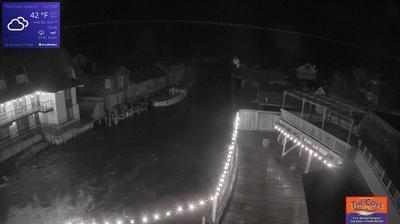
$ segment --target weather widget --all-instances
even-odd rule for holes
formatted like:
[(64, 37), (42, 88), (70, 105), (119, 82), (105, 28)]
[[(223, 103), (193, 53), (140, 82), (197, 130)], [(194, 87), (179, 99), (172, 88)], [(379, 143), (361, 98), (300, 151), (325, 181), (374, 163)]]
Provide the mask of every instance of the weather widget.
[(60, 48), (60, 2), (2, 2), (2, 44), (3, 48)]

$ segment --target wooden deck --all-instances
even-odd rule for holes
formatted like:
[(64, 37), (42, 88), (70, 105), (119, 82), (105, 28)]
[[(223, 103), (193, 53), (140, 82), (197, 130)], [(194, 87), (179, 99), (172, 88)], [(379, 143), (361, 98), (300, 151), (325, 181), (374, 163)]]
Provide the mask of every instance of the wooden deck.
[[(264, 223), (283, 224), (308, 224), (307, 210), (302, 182), (301, 176), (304, 168), (304, 159), (298, 157), (298, 151), (293, 151), (281, 159), (281, 146), (276, 143), (276, 135), (266, 132), (241, 131), (239, 135), (239, 168), (235, 188), (230, 202), (227, 208), (221, 223), (230, 224)], [(271, 146), (267, 147), (262, 147), (262, 139), (267, 136), (271, 137)]]

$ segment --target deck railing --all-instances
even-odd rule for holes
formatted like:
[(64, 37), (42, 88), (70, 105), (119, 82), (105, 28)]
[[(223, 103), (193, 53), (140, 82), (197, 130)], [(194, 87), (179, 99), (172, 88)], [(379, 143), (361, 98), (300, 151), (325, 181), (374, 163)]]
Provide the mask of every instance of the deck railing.
[(273, 125), (274, 123), (279, 121), (280, 119), (280, 112), (271, 111), (249, 110), (245, 109), (241, 109), (239, 112), (240, 116), (240, 125), (239, 129), (241, 130), (256, 131), (270, 131), (274, 130)]
[(47, 100), (49, 101), (31, 103), (8, 112), (0, 114), (0, 126), (9, 123), (18, 119), (29, 115), (38, 112), (47, 112), (53, 109), (53, 101), (51, 100)]
[(234, 151), (232, 159), (232, 165), (228, 170), (226, 175), (227, 177), (227, 184), (223, 185), (220, 196), (219, 197), (215, 197), (212, 206), (212, 223), (220, 223), (227, 205), (231, 196), (236, 179), (238, 167), (238, 147), (237, 142), (234, 147)]
[(315, 139), (329, 148), (344, 158), (346, 158), (348, 151), (351, 147), (350, 145), (329, 133), (325, 131), (311, 123), (292, 113), (281, 108), (281, 119), (294, 127)]
[(373, 155), (368, 149), (367, 146), (363, 145), (362, 141), (360, 139), (358, 142), (358, 149), (371, 169), (372, 169), (377, 177), (380, 181), (380, 182), (386, 190), (387, 194), (392, 201), (397, 210), (398, 213), (400, 213), (400, 192), (398, 188), (392, 181), (385, 171)]

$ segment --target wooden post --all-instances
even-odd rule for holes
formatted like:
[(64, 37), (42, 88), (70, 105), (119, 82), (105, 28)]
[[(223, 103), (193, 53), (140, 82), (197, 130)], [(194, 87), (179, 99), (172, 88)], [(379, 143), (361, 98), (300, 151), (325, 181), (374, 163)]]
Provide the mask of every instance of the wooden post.
[(310, 101), (309, 104), (310, 102), (309, 113), (309, 122), (311, 122), (312, 112), (312, 107), (313, 105)]
[(351, 119), (351, 125), (349, 131), (348, 138), (347, 139), (347, 143), (349, 143), (351, 139), (352, 132), (354, 124), (354, 119)]
[(217, 210), (218, 196), (215, 195), (213, 200), (212, 207), (212, 216), (211, 214), (212, 223), (215, 223), (216, 221)]
[(258, 128), (259, 120), (258, 122), (259, 116), (259, 112), (256, 111), (255, 114), (255, 125), (254, 130), (256, 130), (257, 132)]
[(322, 131), (323, 130), (325, 121), (326, 113), (326, 108), (324, 105), (323, 115), (321, 127)]
[(300, 158), (302, 153), (302, 149), (303, 148), (299, 147), (299, 156)]
[(285, 135), (283, 142), (282, 155), (283, 158), (285, 152), (287, 140), (287, 138)]
[(312, 153), (309, 153), (307, 160), (305, 169), (304, 173), (307, 174), (309, 170), (312, 158)]
[(301, 114), (301, 118), (303, 118), (304, 112), (305, 100), (303, 97), (302, 102)]

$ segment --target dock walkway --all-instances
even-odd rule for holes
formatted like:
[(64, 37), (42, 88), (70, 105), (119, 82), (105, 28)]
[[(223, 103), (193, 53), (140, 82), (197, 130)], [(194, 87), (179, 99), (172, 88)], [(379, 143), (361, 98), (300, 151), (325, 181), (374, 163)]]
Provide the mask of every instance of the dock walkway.
[[(302, 177), (305, 161), (298, 157), (298, 153), (294, 151), (290, 153), (283, 158), (281, 156), (281, 146), (276, 143), (276, 135), (270, 132), (248, 131), (240, 131), (238, 140), (239, 144), (239, 168), (235, 186), (231, 200), (227, 208), (221, 223), (226, 224), (270, 223), (277, 224), (308, 224), (307, 210), (301, 176)], [(262, 146), (263, 138), (268, 136), (271, 140), (271, 145), (267, 147)]]

